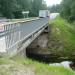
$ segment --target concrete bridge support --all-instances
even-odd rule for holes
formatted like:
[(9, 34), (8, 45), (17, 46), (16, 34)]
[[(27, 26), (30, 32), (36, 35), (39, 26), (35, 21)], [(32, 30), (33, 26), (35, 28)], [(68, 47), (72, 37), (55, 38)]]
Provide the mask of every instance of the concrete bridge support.
[[(26, 54), (29, 54), (29, 53), (33, 54), (34, 52), (34, 54), (39, 53), (46, 53), (48, 51), (46, 51), (48, 47), (48, 38), (49, 28), (48, 27), (35, 39), (26, 49)], [(27, 56), (28, 56), (29, 55), (27, 55)]]

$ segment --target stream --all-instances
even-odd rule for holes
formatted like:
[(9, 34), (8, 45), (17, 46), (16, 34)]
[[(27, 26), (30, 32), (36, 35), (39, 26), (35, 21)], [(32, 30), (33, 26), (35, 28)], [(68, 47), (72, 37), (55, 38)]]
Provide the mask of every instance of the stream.
[(62, 66), (66, 68), (70, 68), (75, 71), (75, 61), (72, 59), (64, 59), (60, 58), (59, 60), (59, 55), (54, 55), (56, 54), (52, 55), (54, 54), (46, 54), (32, 53), (32, 52), (27, 50), (26, 53), (27, 57), (33, 60), (34, 60), (47, 64), (49, 64), (50, 67), (50, 65), (55, 66)]

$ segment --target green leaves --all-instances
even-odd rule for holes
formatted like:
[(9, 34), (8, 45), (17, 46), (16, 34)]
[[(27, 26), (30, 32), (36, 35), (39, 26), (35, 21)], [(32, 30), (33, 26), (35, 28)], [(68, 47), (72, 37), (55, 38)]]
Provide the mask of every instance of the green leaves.
[(43, 4), (43, 0), (33, 0), (31, 9), (30, 13), (31, 11), (30, 15), (33, 16), (38, 16), (39, 12), (39, 10), (46, 9), (47, 9), (47, 6), (45, 2)]
[(14, 12), (21, 11), (19, 12), (26, 11), (30, 11), (30, 16), (38, 16), (38, 14), (39, 10), (43, 9), (47, 9), (47, 6), (45, 2), (44, 1), (44, 5), (43, 2), (42, 4), (43, 0), (0, 0), (0, 12), (4, 17), (9, 18), (15, 18)]
[(15, 0), (0, 0), (0, 4), (1, 6), (0, 10), (4, 17), (11, 18), (15, 17), (14, 16), (13, 13), (16, 9), (16, 6), (17, 4)]
[(49, 9), (51, 13), (59, 13), (60, 7), (60, 5), (58, 3), (57, 5), (53, 5), (53, 6), (47, 8)]
[(75, 0), (63, 0), (61, 4), (61, 16), (67, 19), (68, 21), (73, 22), (75, 19)]

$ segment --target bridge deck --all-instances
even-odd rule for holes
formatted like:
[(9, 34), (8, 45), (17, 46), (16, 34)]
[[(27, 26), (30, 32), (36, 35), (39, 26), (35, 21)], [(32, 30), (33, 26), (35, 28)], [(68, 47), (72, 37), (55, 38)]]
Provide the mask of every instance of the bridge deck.
[[(12, 24), (14, 23), (11, 24), (3, 25), (3, 30), (4, 31), (0, 32), (0, 52), (5, 51), (12, 47), (14, 48), (14, 45), (20, 41), (28, 37), (39, 30), (40, 29), (48, 23), (49, 18), (41, 18), (39, 19), (26, 22), (24, 22), (24, 21), (20, 23), (21, 22), (16, 23)], [(18, 45), (17, 44), (17, 46), (18, 46)]]

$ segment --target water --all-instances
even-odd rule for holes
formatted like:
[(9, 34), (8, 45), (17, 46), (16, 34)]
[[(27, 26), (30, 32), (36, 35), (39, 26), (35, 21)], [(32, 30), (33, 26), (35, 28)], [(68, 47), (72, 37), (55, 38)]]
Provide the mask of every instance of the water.
[(75, 71), (75, 63), (71, 61), (62, 61), (64, 62), (56, 63), (50, 63), (49, 66), (57, 66), (57, 67), (61, 66), (65, 68), (71, 69)]
[[(53, 54), (43, 54), (33, 53), (32, 50), (28, 51), (27, 49), (26, 55), (27, 53), (27, 57), (37, 61), (42, 62), (46, 64), (48, 64), (54, 66), (63, 66), (65, 68), (69, 68), (75, 71), (75, 61), (72, 59), (65, 58), (67, 59), (63, 58), (65, 57), (61, 58), (60, 56)], [(30, 51), (31, 51), (31, 52), (30, 53)]]
[(72, 62), (70, 61), (62, 61), (64, 62), (56, 63), (52, 63), (51, 65), (51, 63), (48, 65), (53, 66), (62, 66), (66, 68), (70, 68), (70, 64), (72, 64)]

